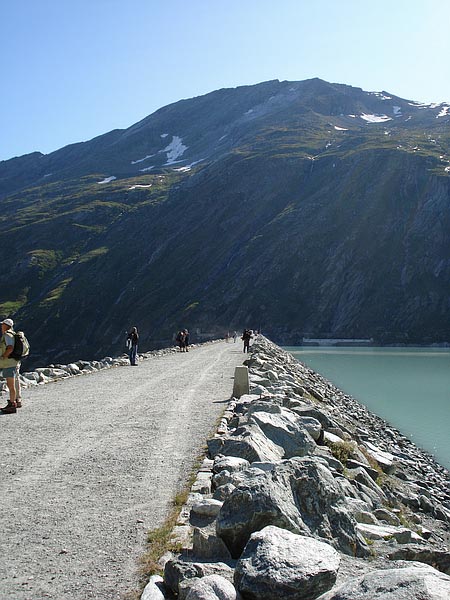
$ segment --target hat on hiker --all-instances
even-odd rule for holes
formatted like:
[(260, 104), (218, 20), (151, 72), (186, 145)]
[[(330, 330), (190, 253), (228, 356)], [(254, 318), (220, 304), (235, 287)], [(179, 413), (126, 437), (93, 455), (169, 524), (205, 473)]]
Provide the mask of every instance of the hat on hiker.
[(7, 318), (2, 321), (2, 324), (4, 324), (11, 328), (13, 327), (14, 323), (12, 319)]

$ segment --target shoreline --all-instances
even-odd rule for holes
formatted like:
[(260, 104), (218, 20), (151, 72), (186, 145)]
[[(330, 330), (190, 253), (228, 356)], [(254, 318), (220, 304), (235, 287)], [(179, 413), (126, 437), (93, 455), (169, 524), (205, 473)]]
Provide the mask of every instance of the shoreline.
[[(146, 592), (158, 590), (162, 598), (183, 597), (196, 598), (195, 592), (213, 584), (229, 591), (231, 598), (300, 598), (382, 600), (383, 594), (402, 599), (405, 587), (412, 585), (430, 594), (416, 595), (413, 589), (407, 597), (430, 600), (438, 592), (450, 595), (450, 472), (384, 420), (268, 339), (259, 335), (244, 363), (249, 368), (250, 393), (231, 400), (214, 437), (208, 440), (209, 457), (205, 460), (178, 522), (185, 534), (181, 552), (161, 557), (164, 578), (152, 578)], [(299, 595), (290, 595), (295, 587)]]
[[(362, 402), (352, 395), (344, 392), (324, 376), (307, 365), (294, 356), (293, 359), (297, 362), (317, 380), (321, 382), (327, 389), (334, 392), (344, 404), (343, 408), (346, 408), (346, 402), (356, 406), (367, 413), (367, 418), (374, 421), (376, 436), (386, 428), (393, 432), (398, 439), (404, 444), (413, 446), (416, 451), (422, 453), (426, 459), (432, 461), (437, 466), (438, 470), (442, 469), (450, 475), (450, 470), (439, 462), (437, 458), (430, 452), (418, 445), (396, 427), (387, 420), (377, 414), (370, 409)], [(388, 435), (388, 439), (384, 440), (386, 442), (392, 441), (392, 437)], [(381, 430), (377, 428), (377, 425), (381, 426)]]
[[(344, 392), (339, 385), (320, 372), (320, 369), (311, 358), (312, 365), (308, 365), (307, 355), (322, 354), (350, 355), (354, 353), (358, 358), (371, 354), (370, 348), (362, 347), (357, 348), (347, 347), (324, 347), (311, 349), (303, 347), (286, 347), (282, 349), (290, 353), (304, 368), (309, 369), (325, 382), (336, 389), (339, 394), (343, 394), (368, 410), (370, 414), (380, 419), (388, 426), (407, 439), (423, 452), (432, 458), (445, 469), (450, 470), (450, 459), (446, 454), (445, 435), (442, 428), (442, 423), (439, 424), (439, 431), (435, 439), (431, 437), (424, 435), (420, 424), (420, 418), (413, 423), (399, 411), (392, 411), (385, 398), (390, 398), (390, 386), (381, 385), (383, 392), (382, 396), (369, 392), (364, 389), (359, 389), (360, 395), (349, 393), (355, 386), (352, 377), (345, 377), (346, 381), (341, 380), (341, 384), (348, 388), (349, 392)], [(409, 352), (403, 347), (399, 353), (393, 349), (391, 353), (387, 347), (380, 348), (382, 352), (373, 354), (374, 358), (392, 356), (402, 358), (406, 357), (417, 358), (421, 356), (425, 357), (440, 357), (450, 354), (450, 349), (429, 348), (421, 355), (421, 349), (416, 346), (417, 352)], [(427, 421), (429, 432), (431, 426), (438, 426), (435, 422)], [(376, 404), (378, 400), (379, 408), (384, 415), (378, 414)], [(419, 401), (414, 396), (414, 390), (409, 390), (413, 396), (412, 401)], [(378, 387), (375, 381), (372, 381), (372, 388)], [(399, 406), (406, 408), (402, 399)], [(355, 387), (361, 386), (359, 379)], [(305, 363), (301, 358), (305, 354)], [(393, 385), (399, 385), (394, 379)], [(443, 404), (438, 404), (441, 411)]]

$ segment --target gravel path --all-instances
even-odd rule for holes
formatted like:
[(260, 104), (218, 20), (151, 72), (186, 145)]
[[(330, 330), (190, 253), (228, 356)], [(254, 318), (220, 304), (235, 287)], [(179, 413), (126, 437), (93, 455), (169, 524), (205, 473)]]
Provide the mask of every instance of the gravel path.
[(137, 586), (136, 559), (143, 552), (146, 531), (160, 525), (167, 514), (169, 503), (190, 471), (194, 461), (231, 396), (234, 367), (243, 363), (241, 344), (220, 342), (199, 347), (186, 354), (172, 354), (143, 361), (137, 368), (121, 367), (74, 378), (24, 391), (24, 407), (15, 415), (0, 416), (0, 496), (3, 502), (0, 517), (0, 600), (38, 600), (51, 597), (57, 600), (118, 599)]

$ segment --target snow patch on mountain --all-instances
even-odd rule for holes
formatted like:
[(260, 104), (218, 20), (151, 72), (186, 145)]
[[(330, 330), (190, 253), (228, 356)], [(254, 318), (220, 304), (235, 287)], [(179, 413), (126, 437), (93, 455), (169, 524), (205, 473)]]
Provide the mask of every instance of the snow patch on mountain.
[(334, 128), (335, 130), (340, 131), (348, 131), (348, 129), (346, 128), (340, 127), (335, 125)]
[(109, 176), (111, 177), (106, 178), (101, 181), (97, 182), (99, 184), (106, 184), (111, 182), (112, 181), (118, 179), (114, 176)]
[(190, 171), (192, 167), (201, 162), (207, 159), (200, 159), (198, 160), (193, 162), (189, 165), (188, 165), (181, 167), (175, 168), (172, 170), (179, 172), (185, 172)]
[(382, 100), (392, 100), (392, 98), (391, 97), (386, 95), (381, 92), (368, 92), (369, 93), (367, 94), (374, 95)]
[(166, 138), (169, 134), (167, 133), (162, 134), (159, 136), (162, 138)]
[(133, 190), (139, 188), (148, 188), (152, 187), (152, 184), (145, 185), (143, 184), (137, 184), (128, 188), (129, 190)]
[(379, 115), (362, 113), (359, 117), (369, 123), (380, 123), (392, 120), (392, 118), (387, 116), (388, 115)]
[(450, 106), (447, 102), (435, 103), (422, 103), (413, 101), (408, 103), (411, 106), (421, 109), (426, 109), (424, 108), (433, 109), (441, 109), (436, 118), (437, 118), (449, 115)]
[(154, 154), (150, 155), (148, 155), (143, 158), (133, 161), (131, 161), (131, 163), (132, 165), (140, 163), (148, 159), (149, 158), (154, 156)]
[(409, 105), (420, 109), (430, 108), (432, 106), (428, 103), (423, 103), (416, 101), (411, 101), (413, 102), (408, 102)]
[(401, 107), (399, 106), (393, 106), (393, 113), (395, 117), (398, 117), (402, 116), (401, 109)]
[(146, 172), (151, 170), (155, 167), (153, 166), (151, 166), (146, 168), (140, 169), (140, 172)]
[(167, 153), (167, 160), (166, 165), (174, 164), (178, 158), (182, 156), (184, 152), (189, 148), (182, 143), (182, 138), (177, 136), (173, 136), (171, 143), (167, 147), (160, 151), (162, 153)]

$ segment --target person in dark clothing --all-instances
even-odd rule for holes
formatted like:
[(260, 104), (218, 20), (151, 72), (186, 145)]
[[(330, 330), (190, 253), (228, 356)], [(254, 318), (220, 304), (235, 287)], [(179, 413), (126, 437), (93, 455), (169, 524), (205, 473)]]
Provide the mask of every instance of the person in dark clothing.
[(188, 329), (184, 329), (184, 336), (185, 334), (184, 343), (186, 351), (187, 353), (189, 350), (189, 343), (190, 335)]
[(137, 359), (138, 345), (139, 337), (137, 327), (132, 327), (131, 331), (128, 333), (127, 340), (127, 346), (129, 351), (130, 365), (133, 366), (137, 366)]
[(248, 354), (250, 345), (251, 334), (250, 330), (246, 329), (245, 329), (242, 336), (242, 340), (244, 341), (244, 346), (243, 350), (244, 354), (246, 351)]
[(185, 344), (186, 336), (184, 330), (180, 330), (177, 335), (176, 338), (177, 345), (179, 346), (180, 350), (180, 352), (184, 352), (186, 349)]

